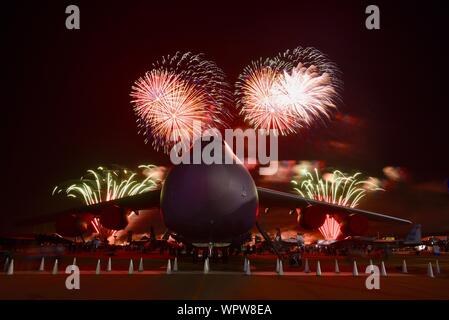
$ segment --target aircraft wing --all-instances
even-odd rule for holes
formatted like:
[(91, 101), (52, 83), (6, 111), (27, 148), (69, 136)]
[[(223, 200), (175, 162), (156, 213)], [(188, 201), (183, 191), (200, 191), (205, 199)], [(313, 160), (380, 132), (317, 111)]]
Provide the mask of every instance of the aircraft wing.
[(50, 221), (54, 221), (59, 217), (66, 215), (82, 213), (90, 213), (95, 215), (99, 215), (104, 210), (111, 207), (117, 207), (134, 210), (140, 210), (158, 207), (160, 203), (160, 196), (161, 190), (159, 189), (135, 195), (90, 205), (73, 208), (58, 212), (36, 217), (25, 219), (18, 224), (23, 225), (28, 225), (45, 223)]
[(303, 207), (310, 205), (321, 207), (324, 209), (331, 209), (343, 214), (354, 214), (352, 213), (360, 214), (371, 220), (386, 222), (393, 222), (407, 224), (413, 224), (410, 220), (403, 219), (398, 217), (352, 208), (337, 205), (305, 198), (298, 195), (260, 187), (257, 187), (258, 194), (260, 203), (268, 207), (270, 206), (294, 208)]

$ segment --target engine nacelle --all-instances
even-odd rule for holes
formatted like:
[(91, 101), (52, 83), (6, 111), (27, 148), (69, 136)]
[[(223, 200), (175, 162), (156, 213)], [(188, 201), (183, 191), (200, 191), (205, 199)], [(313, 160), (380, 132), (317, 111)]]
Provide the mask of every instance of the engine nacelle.
[(75, 237), (80, 236), (86, 233), (90, 230), (90, 224), (94, 217), (92, 214), (86, 213), (81, 214), (75, 214), (58, 218), (55, 223), (55, 228), (57, 233), (63, 236), (70, 237)]
[(326, 212), (321, 208), (314, 206), (308, 206), (300, 210), (298, 224), (299, 222), (300, 227), (306, 230), (316, 230), (322, 226), (326, 218)]
[(357, 236), (364, 235), (367, 231), (369, 227), (369, 222), (367, 218), (361, 215), (357, 214), (352, 214), (347, 217), (343, 219), (343, 220), (340, 224), (342, 234), (345, 236)]
[(112, 206), (104, 209), (100, 214), (100, 222), (102, 226), (108, 229), (113, 230), (120, 230), (125, 229), (128, 224), (127, 213), (128, 215), (128, 209), (122, 208), (116, 206)]

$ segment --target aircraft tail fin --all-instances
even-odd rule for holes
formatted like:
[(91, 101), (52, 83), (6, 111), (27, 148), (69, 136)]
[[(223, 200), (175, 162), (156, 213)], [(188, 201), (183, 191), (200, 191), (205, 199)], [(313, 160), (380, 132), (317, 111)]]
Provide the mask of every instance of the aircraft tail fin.
[(421, 224), (416, 224), (412, 226), (412, 228), (406, 237), (405, 240), (406, 243), (420, 243), (421, 241)]

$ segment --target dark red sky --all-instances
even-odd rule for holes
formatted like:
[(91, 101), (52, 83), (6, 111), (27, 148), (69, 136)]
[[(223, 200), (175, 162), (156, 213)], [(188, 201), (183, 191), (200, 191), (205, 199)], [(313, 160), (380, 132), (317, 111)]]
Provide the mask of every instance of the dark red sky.
[[(202, 52), (221, 66), (232, 84), (244, 66), (255, 58), (269, 56), (299, 45), (317, 47), (338, 64), (343, 73), (344, 86), (343, 101), (339, 111), (361, 118), (367, 126), (356, 135), (362, 135), (356, 149), (349, 153), (335, 154), (326, 150), (313, 150), (303, 143), (304, 135), (281, 140), (281, 157), (288, 159), (324, 159), (335, 167), (354, 168), (377, 175), (387, 165), (403, 166), (409, 169), (415, 179), (445, 181), (449, 175), (448, 128), (448, 51), (446, 47), (448, 14), (440, 1), (414, 4), (408, 1), (375, 1), (381, 11), (381, 30), (370, 31), (365, 28), (365, 7), (372, 3), (356, 1), (272, 1), (268, 3), (242, 1), (231, 3), (181, 1), (177, 2), (129, 1), (124, 2), (100, 1), (18, 1), (2, 6), (4, 69), (4, 97), (2, 105), (2, 128), (1, 141), (3, 220), (11, 214), (18, 217), (30, 214), (38, 214), (51, 208), (50, 192), (55, 184), (66, 179), (80, 176), (86, 169), (103, 164), (118, 164), (132, 167), (141, 163), (167, 163), (168, 159), (144, 144), (142, 136), (138, 136), (129, 96), (131, 84), (148, 69), (153, 61), (164, 55), (180, 51)], [(81, 31), (65, 30), (65, 7), (70, 4), (78, 4), (81, 11)], [(320, 139), (321, 133), (330, 138), (334, 133), (321, 127), (306, 139)], [(354, 134), (350, 127), (337, 134), (340, 139), (352, 139)]]

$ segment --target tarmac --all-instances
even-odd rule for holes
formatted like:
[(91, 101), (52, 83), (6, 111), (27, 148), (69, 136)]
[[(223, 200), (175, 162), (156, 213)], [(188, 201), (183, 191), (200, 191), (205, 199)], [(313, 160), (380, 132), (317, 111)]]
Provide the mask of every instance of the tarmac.
[[(304, 273), (303, 267), (295, 268), (286, 264), (282, 275), (275, 273), (276, 259), (273, 255), (252, 256), (251, 261), (251, 275), (246, 275), (243, 271), (243, 256), (231, 257), (229, 263), (210, 262), (210, 271), (204, 275), (202, 262), (194, 263), (188, 258), (178, 259), (179, 271), (166, 274), (167, 257), (155, 256), (144, 256), (145, 271), (138, 273), (139, 256), (133, 256), (134, 270), (132, 274), (128, 273), (129, 260), (133, 253), (124, 253), (112, 258), (112, 272), (105, 272), (108, 257), (101, 256), (101, 274), (95, 274), (95, 268), (98, 257), (91, 255), (77, 255), (77, 264), (80, 269), (80, 290), (68, 290), (65, 285), (66, 278), (70, 275), (64, 273), (65, 267), (71, 263), (73, 256), (66, 256), (60, 259), (58, 274), (51, 274), (54, 258), (47, 258), (44, 272), (37, 271), (40, 259), (16, 256), (14, 275), (0, 274), (0, 300), (29, 299), (57, 300), (74, 299), (105, 300), (111, 299), (128, 300), (164, 300), (169, 299), (198, 300), (217, 299), (296, 300), (300, 299), (313, 300), (379, 299), (386, 300), (419, 299), (449, 299), (449, 255), (438, 257), (441, 274), (436, 274), (435, 262), (437, 258), (429, 255), (418, 256), (412, 255), (395, 255), (386, 261), (387, 276), (380, 276), (379, 280), (380, 288), (368, 290), (365, 284), (369, 275), (364, 272), (369, 260), (361, 257), (357, 261), (359, 276), (354, 276), (352, 272), (353, 262), (351, 258), (338, 257), (341, 274), (334, 273), (335, 257), (323, 256), (308, 256), (311, 273)], [(427, 274), (428, 262), (432, 262), (435, 277), (431, 278)], [(315, 270), (317, 261), (320, 261), (322, 273), (317, 277)], [(407, 261), (408, 273), (401, 273), (403, 259)], [(374, 259), (373, 264), (378, 265), (379, 261)]]

